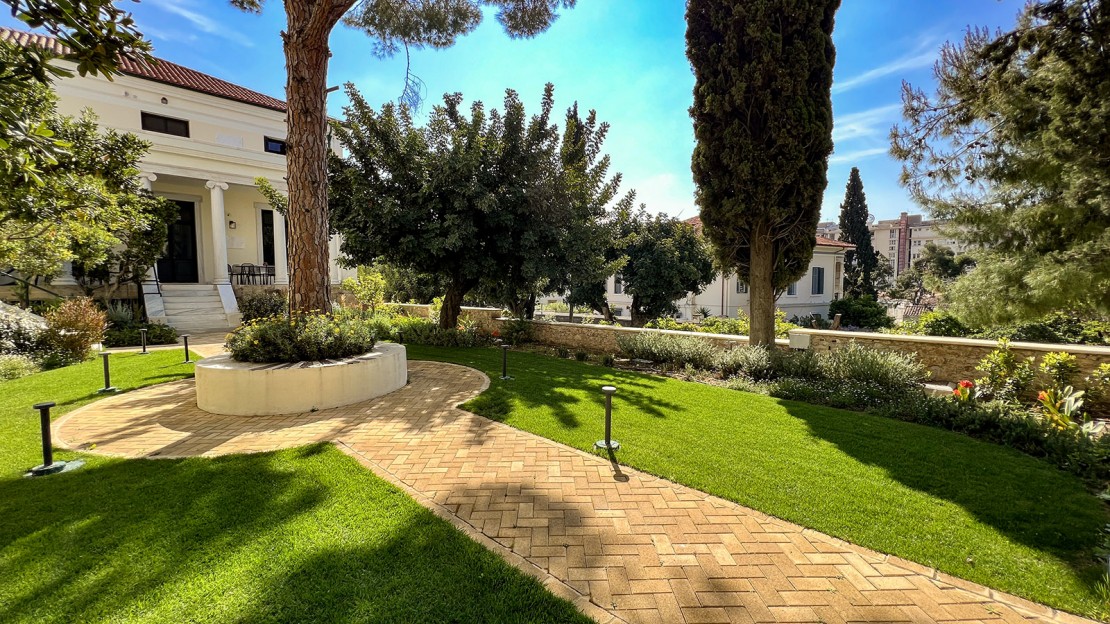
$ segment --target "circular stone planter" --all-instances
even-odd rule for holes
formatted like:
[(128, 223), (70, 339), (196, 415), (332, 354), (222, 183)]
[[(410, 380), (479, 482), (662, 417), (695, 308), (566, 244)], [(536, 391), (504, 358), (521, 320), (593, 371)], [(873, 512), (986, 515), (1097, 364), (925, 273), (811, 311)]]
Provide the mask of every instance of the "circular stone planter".
[(407, 384), (407, 363), (405, 346), (393, 343), (380, 343), (369, 353), (345, 359), (308, 362), (265, 364), (234, 361), (228, 354), (204, 359), (196, 363), (195, 376), (198, 408), (207, 412), (226, 415), (253, 416), (299, 413), (354, 404), (395, 391)]

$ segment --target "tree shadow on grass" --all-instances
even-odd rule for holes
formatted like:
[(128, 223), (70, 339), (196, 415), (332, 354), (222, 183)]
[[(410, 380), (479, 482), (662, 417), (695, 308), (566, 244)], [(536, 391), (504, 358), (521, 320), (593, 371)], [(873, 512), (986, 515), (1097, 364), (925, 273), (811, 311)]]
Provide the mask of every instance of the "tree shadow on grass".
[[(1094, 555), (1100, 534), (1110, 517), (1104, 504), (1086, 490), (1078, 479), (1046, 463), (1013, 450), (934, 428), (875, 416), (784, 400), (778, 402), (793, 416), (805, 422), (810, 432), (862, 463), (882, 468), (889, 476), (905, 486), (955, 504), (1010, 539), (1065, 562), (1092, 588), (1103, 572)], [(963, 577), (975, 562), (957, 554), (958, 561), (932, 564)], [(962, 543), (970, 553), (976, 546)], [(857, 504), (867, 505), (869, 501), (861, 500)]]
[(604, 414), (604, 398), (600, 387), (614, 384), (618, 389), (614, 401), (628, 405), (645, 414), (658, 418), (666, 418), (669, 412), (679, 409), (677, 405), (661, 399), (656, 389), (667, 379), (524, 352), (510, 352), (508, 370), (511, 380), (500, 380), (501, 353), (492, 349), (442, 349), (417, 347), (413, 358), (452, 362), (469, 366), (485, 372), (491, 379), (490, 389), (465, 404), (465, 409), (496, 421), (504, 421), (511, 412), (513, 403), (518, 402), (530, 408), (539, 407), (549, 409), (562, 426), (573, 429), (581, 426), (580, 418), (584, 402), (592, 402), (589, 412)]
[(202, 569), (205, 561), (232, 555), (254, 536), (312, 510), (324, 500), (325, 492), (273, 464), (271, 456), (226, 457), (218, 460), (155, 461), (139, 460), (101, 462), (77, 471), (37, 479), (17, 478), (0, 481), (0, 579), (0, 621), (71, 622), (133, 617), (148, 602), (158, 602), (168, 585)]

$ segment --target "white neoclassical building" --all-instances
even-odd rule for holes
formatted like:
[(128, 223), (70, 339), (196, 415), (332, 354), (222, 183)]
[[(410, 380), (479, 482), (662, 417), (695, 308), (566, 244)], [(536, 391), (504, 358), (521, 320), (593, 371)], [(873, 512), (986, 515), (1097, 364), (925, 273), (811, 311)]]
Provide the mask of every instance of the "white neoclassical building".
[[(805, 276), (786, 290), (778, 299), (776, 306), (787, 313), (787, 318), (800, 317), (816, 314), (827, 316), (831, 302), (843, 296), (844, 255), (853, 245), (817, 235), (813, 258)], [(693, 320), (703, 308), (713, 316), (737, 317), (739, 309), (750, 315), (750, 299), (747, 285), (736, 276), (718, 273), (710, 284), (700, 293), (688, 293), (686, 297), (675, 302), (681, 320)], [(624, 318), (628, 318), (631, 304), (631, 296), (624, 292), (619, 275), (609, 277), (607, 285), (607, 298), (615, 313)], [(699, 230), (701, 223), (699, 216), (685, 220)]]
[[(76, 77), (58, 80), (53, 84), (61, 114), (78, 115), (85, 108), (95, 111), (101, 126), (135, 134), (152, 145), (142, 164), (141, 182), (155, 194), (173, 200), (178, 206), (179, 218), (170, 231), (170, 242), (143, 290), (148, 316), (155, 322), (166, 322), (185, 330), (233, 326), (239, 320), (234, 288), (255, 285), (283, 287), (289, 283), (285, 219), (268, 204), (254, 182), (261, 177), (279, 190), (285, 191), (285, 102), (168, 61), (148, 64), (124, 60), (121, 74), (110, 81), (102, 77)], [(0, 40), (63, 52), (55, 38), (0, 27)], [(339, 240), (331, 240), (331, 281), (336, 284), (352, 273), (337, 265)], [(73, 284), (72, 277), (65, 273), (54, 284)]]

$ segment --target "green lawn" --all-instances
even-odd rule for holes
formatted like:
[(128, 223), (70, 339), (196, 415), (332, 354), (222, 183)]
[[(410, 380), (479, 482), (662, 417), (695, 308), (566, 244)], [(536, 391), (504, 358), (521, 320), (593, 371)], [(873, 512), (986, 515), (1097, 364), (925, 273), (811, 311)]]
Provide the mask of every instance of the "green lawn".
[(656, 376), (626, 372), (524, 352), (510, 353), (510, 381), (500, 381), (501, 352), (491, 349), (447, 349), (408, 345), (410, 359), (443, 360), (484, 370), (492, 380), (490, 389), (464, 406), (474, 412), (586, 451), (603, 434), (603, 384), (617, 385), (614, 401), (614, 437), (623, 444), (616, 457), (620, 462), (882, 552), (891, 553), (1000, 589), (1069, 611), (1092, 615), (1100, 609), (1094, 588), (1101, 571), (1093, 553), (1102, 528), (1110, 519), (1102, 502), (1088, 492), (1077, 478), (1021, 453), (939, 429)]
[[(266, 454), (190, 460), (122, 460), (83, 455), (88, 464), (78, 471), (31, 480), (20, 474), (40, 461), (37, 414), (30, 405), (48, 399), (59, 403), (58, 415), (96, 398), (95, 389), (102, 386), (99, 360), (0, 384), (0, 622), (356, 622), (587, 622), (575, 609), (329, 445), (319, 445)], [(180, 351), (157, 351), (148, 356), (113, 355), (113, 383), (125, 389), (191, 376), (193, 366), (180, 364)], [(57, 453), (67, 460), (76, 454)]]

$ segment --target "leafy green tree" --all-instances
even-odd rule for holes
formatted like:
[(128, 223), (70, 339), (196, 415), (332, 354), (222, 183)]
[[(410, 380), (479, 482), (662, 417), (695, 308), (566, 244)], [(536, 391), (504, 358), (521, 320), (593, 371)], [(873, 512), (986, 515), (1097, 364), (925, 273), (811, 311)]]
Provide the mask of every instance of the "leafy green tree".
[(102, 75), (109, 78), (117, 74), (121, 56), (150, 61), (150, 45), (137, 30), (130, 14), (115, 6), (113, 0), (4, 0), (13, 16), (31, 28), (44, 29), (66, 47), (67, 52), (60, 55), (48, 50), (5, 44), (0, 52), (0, 184), (5, 188), (39, 184), (42, 168), (54, 165), (66, 147), (42, 121), (26, 114), (26, 95), (56, 78), (73, 76), (73, 72), (57, 62), (61, 60), (75, 63), (79, 75)]
[(692, 166), (704, 231), (713, 246), (721, 268), (736, 272), (750, 287), (753, 344), (773, 345), (775, 298), (805, 273), (812, 257), (822, 195), (826, 185), (827, 159), (832, 149), (831, 76), (835, 53), (831, 35), (839, 0), (749, 0), (741, 3), (718, 0), (688, 0), (687, 5), (687, 53), (696, 77), (692, 115), (696, 140)]
[(841, 315), (841, 325), (874, 330), (893, 326), (893, 318), (888, 315), (886, 307), (869, 294), (856, 297), (838, 299), (831, 303), (829, 312), (830, 316)]
[(868, 208), (858, 167), (852, 167), (846, 189), (845, 198), (842, 204), (839, 220), (839, 240), (855, 245), (854, 249), (848, 250), (845, 254), (844, 268), (845, 296), (856, 297), (866, 294), (877, 297), (878, 289), (873, 275), (879, 263), (879, 258), (873, 247), (872, 236), (868, 222)]
[(95, 281), (112, 287), (140, 281), (164, 249), (169, 221), (175, 213), (171, 203), (140, 188), (137, 178), (138, 165), (150, 145), (127, 132), (101, 131), (92, 112), (87, 111), (79, 118), (60, 116), (56, 109), (56, 96), (43, 84), (26, 83), (22, 92), (6, 96), (20, 99), (24, 121), (46, 129), (66, 149), (54, 154), (52, 164), (40, 163), (34, 183), (13, 185), (0, 195), (0, 265), (30, 275), (56, 277), (64, 261), (73, 261), (75, 275), (91, 286)]
[(625, 260), (622, 273), (625, 292), (632, 297), (631, 314), (632, 325), (640, 326), (657, 317), (676, 314), (678, 310), (674, 302), (685, 297), (690, 292), (699, 293), (712, 281), (715, 274), (712, 258), (704, 240), (691, 225), (661, 214), (653, 217), (642, 210), (623, 222), (620, 240)]
[(430, 304), (438, 297), (442, 297), (447, 289), (447, 284), (442, 278), (434, 274), (418, 272), (414, 270), (383, 262), (378, 262), (374, 266), (381, 274), (385, 282), (384, 296), (386, 301), (398, 303), (406, 303), (413, 302), (423, 304)]
[(455, 327), (463, 299), (475, 289), (515, 307), (515, 312), (522, 315), (530, 297), (543, 288), (574, 214), (560, 182), (557, 131), (549, 122), (554, 93), (548, 84), (540, 113), (529, 119), (515, 91), (507, 90), (503, 112), (487, 111), (481, 102), (472, 103), (469, 117), (460, 110), (461, 94), (445, 95), (444, 104), (433, 108), (425, 128), (414, 127), (407, 107), (388, 104), (376, 113), (352, 86), (347, 89), (351, 99), (346, 122), (335, 126), (336, 135), (351, 155), (346, 161), (337, 161), (332, 169), (332, 206), (337, 230), (344, 235), (343, 252), (350, 261), (365, 264), (380, 261), (442, 278), (447, 285), (440, 317), (441, 327)]
[(592, 110), (583, 121), (576, 102), (567, 112), (559, 158), (563, 183), (573, 216), (565, 225), (551, 266), (549, 290), (564, 294), (569, 310), (569, 319), (572, 323), (575, 307), (586, 305), (600, 309), (611, 321), (611, 314), (605, 301), (606, 279), (621, 269), (622, 256), (614, 251), (612, 243), (621, 214), (626, 214), (631, 210), (635, 196), (632, 190), (616, 202), (612, 210), (608, 208), (616, 199), (622, 177), (619, 173), (609, 176), (610, 156), (601, 154), (602, 145), (609, 129), (609, 123), (598, 123), (596, 112)]
[(1034, 319), (1056, 310), (1071, 309), (1087, 314), (1110, 313), (1110, 171), (1110, 106), (1110, 55), (1105, 44), (1110, 36), (1110, 12), (1101, 0), (1040, 0), (1029, 3), (1020, 13), (1014, 29), (997, 34), (971, 29), (960, 44), (945, 45), (936, 68), (937, 92), (932, 96), (905, 84), (903, 94), (905, 123), (892, 131), (892, 154), (903, 161), (902, 181), (915, 199), (936, 217), (950, 221), (950, 235), (971, 245), (977, 266), (946, 292), (952, 311), (968, 324), (985, 325)]
[(946, 292), (950, 285), (974, 266), (973, 258), (966, 255), (957, 255), (953, 250), (930, 241), (924, 247), (910, 269), (903, 271), (896, 280), (891, 293), (894, 297), (909, 299), (918, 305), (927, 296)]
[[(286, 26), (282, 34), (287, 71), (286, 97), (287, 107), (288, 218), (290, 223), (290, 300), (292, 310), (330, 310), (328, 283), (328, 132), (326, 101), (330, 33), (341, 20), (347, 25), (361, 30), (375, 40), (374, 52), (381, 57), (391, 57), (403, 49), (446, 48), (454, 44), (458, 37), (474, 30), (483, 19), (483, 7), (497, 8), (497, 19), (511, 37), (531, 37), (546, 29), (557, 17), (557, 9), (573, 7), (574, 0), (336, 0), (285, 0)], [(252, 12), (261, 12), (265, 0), (230, 0), (235, 7)], [(411, 101), (416, 96), (415, 83), (408, 75), (403, 98)]]

